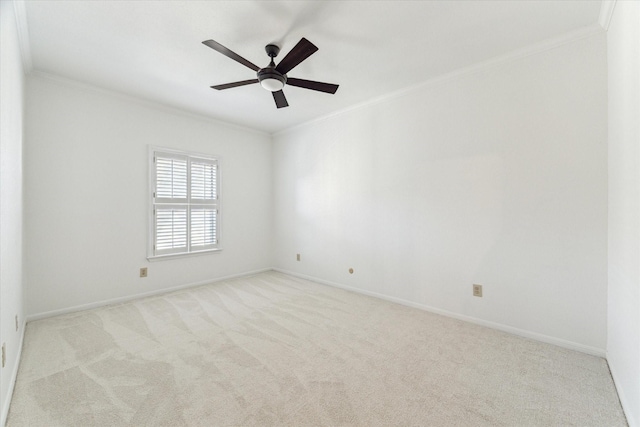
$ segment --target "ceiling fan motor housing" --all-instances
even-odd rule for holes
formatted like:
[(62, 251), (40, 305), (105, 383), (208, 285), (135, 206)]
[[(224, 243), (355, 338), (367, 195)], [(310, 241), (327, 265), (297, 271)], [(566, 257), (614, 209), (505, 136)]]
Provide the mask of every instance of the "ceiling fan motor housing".
[(287, 80), (286, 75), (282, 74), (275, 69), (275, 66), (269, 66), (261, 69), (257, 72), (257, 76), (259, 81), (262, 86), (271, 91), (277, 91), (282, 89), (286, 83)]

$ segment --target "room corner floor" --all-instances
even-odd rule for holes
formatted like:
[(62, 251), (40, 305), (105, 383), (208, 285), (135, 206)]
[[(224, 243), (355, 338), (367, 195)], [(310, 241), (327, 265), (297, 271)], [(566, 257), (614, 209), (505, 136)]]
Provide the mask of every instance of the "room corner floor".
[(468, 323), (273, 272), (269, 272), (120, 304), (28, 323), (21, 363), (7, 426), (117, 426), (338, 425), (361, 426), (418, 425), (453, 426), (627, 426), (605, 359), (522, 338)]

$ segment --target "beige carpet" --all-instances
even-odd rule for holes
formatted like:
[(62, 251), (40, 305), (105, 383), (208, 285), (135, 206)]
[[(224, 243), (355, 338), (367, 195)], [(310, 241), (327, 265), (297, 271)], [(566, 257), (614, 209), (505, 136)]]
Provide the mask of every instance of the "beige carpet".
[(121, 304), (32, 322), (27, 327), (22, 360), (7, 426), (304, 426), (327, 425), (376, 426), (626, 426), (607, 365), (603, 359), (288, 276), (271, 272)]

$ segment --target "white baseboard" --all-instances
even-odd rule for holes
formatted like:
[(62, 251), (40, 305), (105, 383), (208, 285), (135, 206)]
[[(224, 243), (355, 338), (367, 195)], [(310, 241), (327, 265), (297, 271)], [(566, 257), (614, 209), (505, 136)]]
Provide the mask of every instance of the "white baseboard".
[(171, 292), (184, 289), (236, 278), (249, 276), (272, 270), (319, 283), (374, 297), (434, 313), (461, 320), (528, 338), (596, 356), (606, 358), (606, 350), (534, 332), (453, 312), (387, 295), (360, 289), (291, 271), (278, 268), (265, 268), (257, 270), (176, 286), (169, 288), (81, 305), (35, 314), (27, 316), (27, 322), (70, 313), (126, 302), (137, 299)]
[(20, 326), (21, 328), (21, 334), (19, 343), (18, 350), (16, 357), (16, 362), (12, 373), (6, 398), (4, 402), (2, 402), (2, 413), (0, 422), (0, 426), (5, 427), (9, 411), (13, 393), (15, 386), (20, 365), (22, 351), (26, 328), (27, 321), (25, 319)]
[(60, 315), (87, 310), (126, 302), (141, 298), (169, 293), (180, 290), (227, 280), (255, 275), (264, 272), (273, 270), (271, 267), (262, 269), (246, 272), (205, 280), (147, 292), (116, 298), (75, 306), (34, 314), (27, 316), (27, 322), (38, 320)]
[(626, 418), (627, 423), (629, 427), (640, 427), (636, 419), (633, 418), (633, 414), (631, 411), (631, 405), (628, 399), (625, 394), (624, 390), (618, 386), (618, 378), (615, 367), (608, 362), (609, 368), (621, 405)]
[(286, 274), (323, 284), (374, 297), (407, 306), (420, 309), (437, 314), (449, 317), (509, 333), (519, 336), (555, 345), (569, 349), (604, 358), (606, 357), (606, 350), (585, 345), (562, 339), (489, 321), (469, 316), (406, 300), (374, 292), (364, 290), (302, 274), (278, 268), (273, 268), (273, 270)]

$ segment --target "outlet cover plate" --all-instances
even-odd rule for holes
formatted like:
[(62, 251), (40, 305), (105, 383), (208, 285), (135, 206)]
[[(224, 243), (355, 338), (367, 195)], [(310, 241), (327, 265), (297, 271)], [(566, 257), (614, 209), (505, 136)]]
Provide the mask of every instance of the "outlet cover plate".
[(477, 297), (481, 297), (483, 296), (482, 289), (482, 285), (476, 284), (474, 284), (473, 287), (473, 296)]

